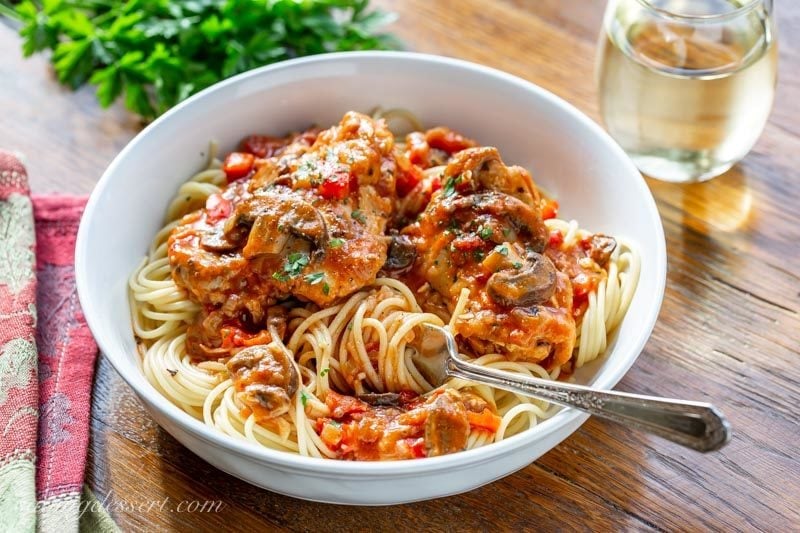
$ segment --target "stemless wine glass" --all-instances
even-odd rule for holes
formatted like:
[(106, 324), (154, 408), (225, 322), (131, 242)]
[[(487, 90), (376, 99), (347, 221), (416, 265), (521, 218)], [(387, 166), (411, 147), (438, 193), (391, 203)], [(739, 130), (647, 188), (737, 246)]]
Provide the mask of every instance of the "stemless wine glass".
[(626, 151), (643, 173), (666, 181), (681, 182), (702, 181), (721, 174), (746, 155), (761, 134), (772, 106), (777, 74), (777, 47), (772, 0), (609, 0), (600, 39), (596, 70), (601, 112), (608, 131)]

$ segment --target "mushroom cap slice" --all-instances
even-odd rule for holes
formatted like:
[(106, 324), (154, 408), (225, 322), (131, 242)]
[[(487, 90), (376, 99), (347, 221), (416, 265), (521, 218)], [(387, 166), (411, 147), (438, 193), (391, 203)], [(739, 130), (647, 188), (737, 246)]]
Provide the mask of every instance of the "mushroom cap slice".
[(416, 248), (409, 237), (404, 235), (393, 235), (387, 253), (387, 258), (382, 270), (391, 272), (395, 274), (403, 273), (412, 266), (416, 258)]
[(550, 259), (543, 255), (535, 252), (528, 252), (521, 267), (517, 269), (504, 269), (493, 274), (487, 282), (487, 289), (491, 298), (499, 304), (510, 307), (525, 307), (543, 303), (549, 300), (554, 293), (556, 284), (556, 269)]
[(313, 243), (316, 247), (321, 248), (328, 240), (328, 232), (325, 220), (321, 212), (307, 201), (299, 201), (293, 204), (291, 210), (281, 217), (279, 228), (281, 229), (285, 228), (294, 235), (305, 239)]
[(238, 394), (238, 398), (254, 411), (258, 419), (264, 420), (280, 416), (288, 412), (291, 406), (291, 400), (300, 386), (299, 375), (291, 358), (282, 348), (273, 343), (263, 345), (252, 346), (240, 351), (229, 360), (226, 365)]

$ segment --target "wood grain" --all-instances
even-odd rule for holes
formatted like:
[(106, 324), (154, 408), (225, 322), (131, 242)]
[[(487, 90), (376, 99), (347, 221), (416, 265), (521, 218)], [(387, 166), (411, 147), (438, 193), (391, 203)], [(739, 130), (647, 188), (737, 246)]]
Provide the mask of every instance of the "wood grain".
[[(668, 286), (661, 315), (645, 351), (617, 388), (628, 391), (713, 401), (731, 418), (735, 437), (719, 454), (699, 455), (660, 440), (594, 420), (534, 464), (505, 479), (460, 496), (409, 505), (365, 509), (309, 503), (258, 490), (205, 464), (154, 424), (130, 390), (103, 358), (99, 361), (92, 413), (92, 436), (87, 473), (88, 484), (109, 504), (118, 523), (126, 530), (247, 531), (265, 527), (276, 530), (351, 529), (502, 530), (559, 529), (598, 530), (784, 530), (800, 528), (800, 414), (800, 245), (800, 173), (797, 169), (800, 132), (800, 5), (784, 1), (778, 8), (781, 53), (778, 92), (770, 122), (753, 152), (726, 175), (705, 184), (680, 186), (649, 181), (665, 226), (669, 260)], [(597, 119), (592, 57), (604, 5), (596, 0), (405, 1), (378, 3), (401, 14), (395, 29), (411, 49), (459, 57), (497, 67), (542, 85)], [(87, 193), (108, 162), (137, 131), (137, 122), (121, 109), (99, 110), (89, 89), (73, 94), (56, 85), (43, 57), (22, 61), (17, 36), (0, 24), (0, 105), (0, 145), (26, 153), (34, 191)], [(218, 512), (178, 513), (176, 506), (182, 501), (222, 501)], [(144, 512), (130, 506), (166, 499), (167, 505)]]

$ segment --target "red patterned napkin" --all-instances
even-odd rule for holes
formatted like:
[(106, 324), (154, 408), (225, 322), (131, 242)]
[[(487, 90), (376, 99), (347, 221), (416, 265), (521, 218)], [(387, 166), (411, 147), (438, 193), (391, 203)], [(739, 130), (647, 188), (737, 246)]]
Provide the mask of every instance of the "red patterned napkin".
[(81, 496), (89, 433), (90, 398), (97, 347), (85, 322), (77, 297), (74, 274), (74, 251), (76, 234), (85, 199), (68, 197), (30, 197), (25, 169), (17, 159), (0, 150), (0, 531), (78, 531), (82, 511)]

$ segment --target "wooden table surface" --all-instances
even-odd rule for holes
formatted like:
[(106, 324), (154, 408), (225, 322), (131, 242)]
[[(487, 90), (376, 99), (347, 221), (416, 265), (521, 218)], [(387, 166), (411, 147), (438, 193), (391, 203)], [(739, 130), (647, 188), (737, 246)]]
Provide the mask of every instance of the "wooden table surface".
[[(157, 426), (104, 357), (99, 360), (95, 384), (87, 483), (111, 508), (115, 519), (124, 530), (173, 529), (187, 531), (278, 529), (295, 530), (496, 529), (760, 529), (800, 529), (800, 278), (800, 3), (778, 2), (780, 33), (780, 81), (772, 117), (754, 151), (726, 175), (704, 184), (681, 186), (649, 181), (665, 226), (669, 263), (667, 290), (659, 320), (642, 356), (617, 387), (624, 391), (712, 401), (725, 410), (735, 430), (732, 442), (720, 452), (702, 456), (666, 442), (594, 419), (536, 463), (500, 481), (459, 496), (415, 504), (377, 508), (344, 507), (304, 502), (257, 489), (204, 463)], [(394, 29), (411, 49), (462, 58), (497, 67), (542, 85), (598, 119), (592, 60), (604, 4), (597, 0), (393, 1), (378, 2), (400, 13)], [(34, 192), (88, 193), (110, 160), (138, 130), (137, 121), (118, 107), (102, 112), (89, 89), (73, 94), (57, 85), (42, 58), (22, 60), (17, 35), (0, 23), (0, 145), (26, 154)], [(178, 501), (223, 501), (215, 512), (177, 512)], [(168, 501), (141, 513), (138, 504)]]

